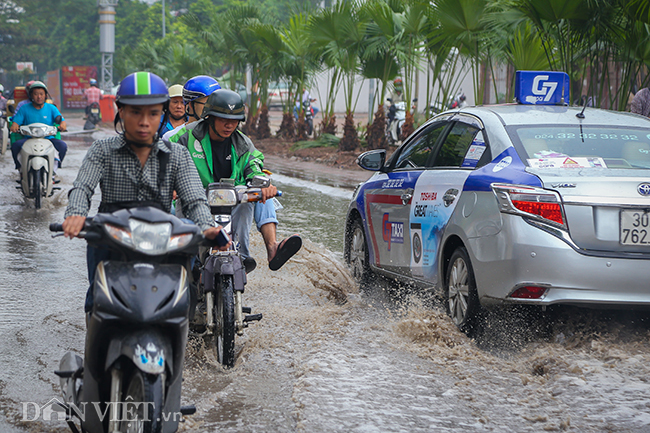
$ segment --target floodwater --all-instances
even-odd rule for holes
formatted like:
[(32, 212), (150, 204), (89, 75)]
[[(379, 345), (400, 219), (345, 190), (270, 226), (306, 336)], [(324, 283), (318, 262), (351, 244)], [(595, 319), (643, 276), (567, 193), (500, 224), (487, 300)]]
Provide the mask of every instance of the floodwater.
[[(196, 404), (197, 414), (186, 417), (179, 431), (194, 432), (484, 432), (529, 432), (552, 431), (597, 432), (650, 432), (650, 315), (642, 312), (621, 312), (558, 308), (539, 315), (521, 311), (494, 315), (487, 324), (488, 330), (473, 340), (458, 332), (431, 296), (379, 281), (374, 288), (360, 293), (342, 265), (342, 242), (345, 213), (352, 185), (331, 174), (321, 178), (313, 172), (294, 178), (286, 168), (275, 168), (274, 182), (283, 190), (280, 235), (300, 232), (306, 240), (302, 251), (279, 272), (268, 271), (260, 235), (252, 237), (252, 248), (260, 266), (250, 275), (243, 301), (265, 319), (251, 325), (237, 341), (237, 363), (231, 371), (222, 369), (200, 339), (189, 338), (183, 389), (183, 404)], [(84, 241), (49, 237), (48, 223), (62, 221), (67, 194), (90, 140), (71, 136), (69, 154), (60, 173), (62, 190), (47, 200), (39, 211), (14, 188), (16, 176), (7, 153), (0, 160), (0, 354), (0, 432), (63, 432), (68, 430), (61, 421), (34, 421), (22, 411), (61, 395), (55, 371), (62, 355), (69, 350), (82, 354), (85, 328), (82, 306), (87, 285)]]

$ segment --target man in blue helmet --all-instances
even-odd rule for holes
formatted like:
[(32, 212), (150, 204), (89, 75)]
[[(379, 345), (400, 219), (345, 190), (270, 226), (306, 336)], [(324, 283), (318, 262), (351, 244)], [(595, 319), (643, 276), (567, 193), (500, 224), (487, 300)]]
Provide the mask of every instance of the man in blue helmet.
[[(177, 192), (183, 203), (185, 216), (201, 227), (207, 239), (215, 239), (221, 227), (215, 227), (207, 202), (205, 193), (188, 150), (180, 145), (163, 143), (159, 138), (158, 131), (161, 115), (167, 109), (169, 99), (167, 87), (161, 78), (148, 72), (137, 72), (128, 76), (121, 82), (116, 95), (117, 113), (114, 122), (117, 135), (112, 137), (95, 141), (86, 154), (69, 194), (69, 202), (64, 217), (63, 227), (65, 236), (71, 238), (76, 237), (83, 228), (96, 186), (100, 185), (102, 201), (99, 206), (99, 212), (110, 212), (138, 206), (155, 206), (167, 212), (171, 210), (173, 190)], [(111, 256), (109, 250), (88, 246), (87, 257), (89, 279), (92, 287), (96, 265)], [(92, 290), (88, 290), (85, 309), (88, 313), (92, 307)]]
[[(168, 141), (181, 144), (189, 149), (204, 187), (223, 178), (233, 178), (236, 185), (244, 185), (256, 175), (263, 175), (263, 165), (264, 157), (247, 136), (237, 129), (239, 122), (245, 120), (245, 109), (243, 100), (237, 92), (225, 89), (219, 89), (210, 94), (204, 106), (200, 120), (186, 125), (171, 136)], [(278, 193), (276, 187), (272, 185), (262, 189), (263, 201), (255, 203), (249, 203), (237, 207), (233, 212), (233, 240), (239, 243), (239, 251), (244, 258), (250, 260), (249, 235), (252, 223), (254, 218), (265, 243), (270, 269), (275, 271), (281, 268), (302, 246), (302, 239), (297, 235), (293, 235), (280, 242), (276, 241), (276, 227), (278, 222), (272, 198)]]
[(222, 89), (217, 80), (212, 77), (204, 75), (199, 75), (188, 80), (184, 85), (182, 89), (182, 98), (185, 105), (185, 120), (183, 124), (174, 128), (170, 131), (165, 131), (162, 137), (166, 141), (186, 124), (198, 121), (204, 105), (209, 95), (216, 90)]

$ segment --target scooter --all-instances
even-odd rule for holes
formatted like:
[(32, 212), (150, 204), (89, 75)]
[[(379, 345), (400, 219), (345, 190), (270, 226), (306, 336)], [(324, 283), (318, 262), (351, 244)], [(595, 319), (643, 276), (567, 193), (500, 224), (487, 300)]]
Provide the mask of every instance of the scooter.
[(53, 175), (56, 168), (55, 161), (58, 157), (58, 153), (50, 140), (44, 137), (56, 135), (58, 131), (57, 127), (39, 123), (34, 123), (29, 125), (22, 125), (19, 130), (23, 136), (30, 136), (31, 138), (24, 142), (18, 157), (21, 166), (20, 171), (21, 175), (20, 188), (26, 198), (34, 199), (35, 206), (36, 210), (41, 208), (42, 198), (51, 196), (54, 189), (59, 189), (53, 186)]
[(3, 155), (6, 151), (8, 147), (9, 143), (9, 132), (7, 126), (6, 111), (0, 110), (0, 155)]
[(85, 130), (90, 130), (95, 129), (97, 124), (99, 124), (100, 120), (100, 110), (98, 102), (94, 102), (85, 107), (85, 111), (86, 117), (86, 121), (83, 128)]
[[(153, 207), (139, 207), (100, 214), (86, 220), (85, 228), (78, 236), (90, 244), (111, 249), (111, 260), (102, 261), (97, 265), (93, 291), (95, 301), (87, 319), (87, 330), (84, 359), (70, 351), (63, 356), (58, 372), (63, 396), (62, 406), (69, 426), (74, 433), (78, 433), (77, 421), (82, 432), (102, 433), (129, 432), (175, 432), (182, 417), (195, 412), (194, 406), (180, 406), (183, 363), (188, 333), (190, 298), (188, 270), (191, 258), (197, 254), (198, 246), (207, 242), (198, 226), (185, 223), (172, 215)], [(50, 224), (50, 231), (62, 232), (61, 224)]]
[[(307, 130), (307, 135), (312, 135), (313, 131), (313, 127), (314, 109), (312, 106), (311, 101), (302, 101), (303, 108), (305, 115), (305, 122)], [(294, 108), (294, 116), (296, 121), (298, 121), (299, 111), (298, 111), (300, 107), (299, 102), (296, 102), (296, 106)]]
[[(250, 322), (262, 320), (262, 314), (251, 314), (251, 308), (242, 306), (242, 298), (247, 280), (247, 275), (257, 266), (252, 258), (243, 260), (234, 242), (227, 251), (211, 249), (203, 262), (197, 310), (206, 316), (204, 324), (193, 323), (197, 327), (204, 325), (203, 335), (207, 345), (213, 349), (219, 363), (228, 369), (235, 365), (235, 335), (241, 335)], [(226, 245), (232, 235), (231, 214), (236, 207), (245, 203), (259, 201), (262, 197), (261, 188), (270, 186), (270, 179), (264, 176), (255, 176), (247, 186), (234, 186), (230, 179), (224, 179), (220, 182), (210, 184), (207, 188), (208, 202), (216, 223), (222, 226), (222, 232), (229, 237), (221, 241), (222, 245)]]

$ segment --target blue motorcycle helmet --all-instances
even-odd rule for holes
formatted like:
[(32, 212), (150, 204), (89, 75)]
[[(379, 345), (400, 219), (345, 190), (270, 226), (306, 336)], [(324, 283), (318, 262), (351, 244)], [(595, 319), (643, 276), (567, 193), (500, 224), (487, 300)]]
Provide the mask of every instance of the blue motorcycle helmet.
[[(165, 122), (168, 114), (169, 100), (168, 88), (164, 81), (158, 76), (152, 73), (146, 72), (136, 72), (126, 76), (120, 83), (116, 95), (115, 103), (118, 109), (125, 105), (133, 105), (142, 106), (159, 104), (163, 104), (163, 110)], [(117, 133), (117, 126), (121, 121), (119, 111), (115, 114), (114, 127)], [(162, 121), (160, 128), (165, 124)]]
[(184, 102), (187, 104), (199, 98), (208, 96), (213, 92), (221, 88), (217, 80), (209, 76), (203, 75), (199, 75), (188, 80), (183, 87), (183, 91), (182, 93)]

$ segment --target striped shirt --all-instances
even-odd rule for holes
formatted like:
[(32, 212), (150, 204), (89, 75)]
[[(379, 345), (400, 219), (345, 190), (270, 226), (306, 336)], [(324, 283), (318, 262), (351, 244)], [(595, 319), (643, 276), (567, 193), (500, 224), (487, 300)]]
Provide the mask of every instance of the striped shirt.
[(100, 99), (102, 99), (102, 94), (100, 89), (96, 87), (92, 86), (91, 87), (85, 90), (84, 93), (85, 99), (87, 100), (87, 104), (89, 105), (93, 103), (99, 103)]
[[(155, 143), (147, 160), (143, 167), (139, 159), (121, 135), (95, 141), (86, 154), (69, 194), (69, 201), (64, 218), (74, 215), (87, 216), (90, 209), (91, 201), (95, 188), (99, 183), (102, 195), (102, 202), (108, 204), (129, 201), (152, 201), (160, 204), (168, 213), (171, 209), (173, 190), (177, 191), (178, 197), (182, 202), (184, 215), (204, 230), (214, 225), (207, 202), (205, 191), (187, 148), (175, 143), (170, 143), (171, 148), (167, 147), (159, 140)], [(160, 189), (158, 185), (159, 165), (158, 152), (171, 153)]]

